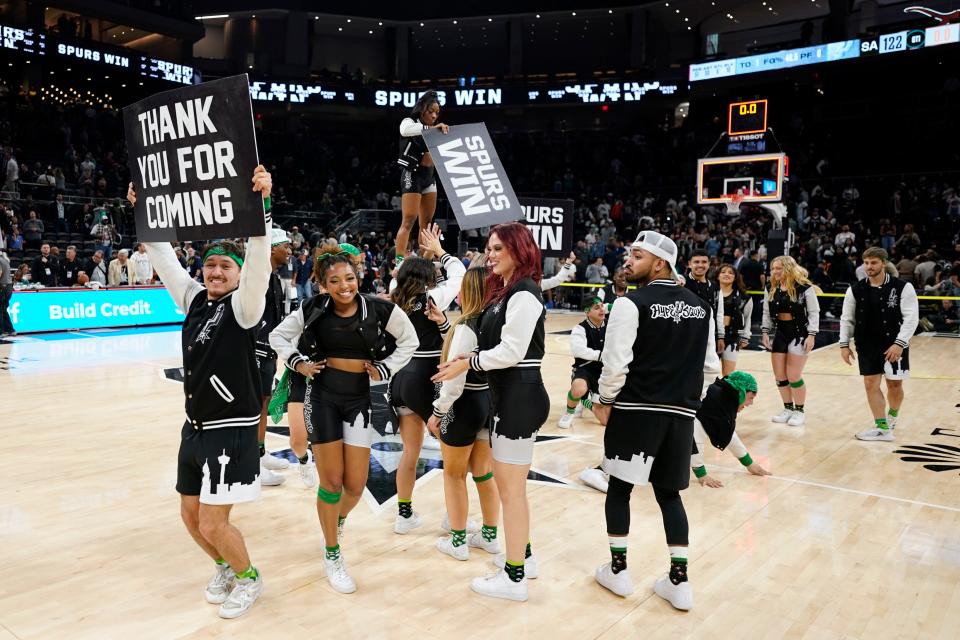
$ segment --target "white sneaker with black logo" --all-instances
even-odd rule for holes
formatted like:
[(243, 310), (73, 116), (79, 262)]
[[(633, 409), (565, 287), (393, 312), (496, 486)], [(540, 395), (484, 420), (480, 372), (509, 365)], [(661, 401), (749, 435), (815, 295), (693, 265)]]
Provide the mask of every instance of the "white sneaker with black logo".
[[(535, 554), (530, 554), (532, 555), (524, 560), (525, 568), (525, 578), (532, 579), (538, 578), (539, 573), (538, 568), (538, 564)], [(491, 561), (498, 568), (503, 569), (506, 561), (506, 553), (499, 553)]]
[(612, 570), (610, 561), (598, 567), (595, 573), (595, 578), (598, 583), (620, 597), (626, 597), (633, 594), (634, 588), (629, 570), (625, 569), (615, 574)]
[(490, 597), (519, 601), (526, 601), (528, 598), (527, 579), (526, 575), (520, 582), (513, 582), (507, 575), (505, 571), (501, 570), (483, 577), (474, 578), (471, 583), (471, 589), (476, 593)]
[(779, 413), (771, 418), (771, 421), (775, 423), (787, 423), (793, 415), (793, 410), (785, 408)]
[(228, 564), (216, 565), (215, 573), (208, 583), (205, 589), (205, 598), (208, 603), (215, 604), (221, 604), (225, 602), (234, 584), (236, 575)]
[(227, 599), (221, 605), (217, 614), (222, 618), (231, 619), (239, 617), (246, 613), (260, 596), (263, 589), (263, 584), (262, 577), (259, 576), (255, 579), (237, 580)]
[(890, 429), (871, 428), (856, 434), (856, 438), (862, 441), (879, 441), (890, 442), (894, 441), (894, 435)]

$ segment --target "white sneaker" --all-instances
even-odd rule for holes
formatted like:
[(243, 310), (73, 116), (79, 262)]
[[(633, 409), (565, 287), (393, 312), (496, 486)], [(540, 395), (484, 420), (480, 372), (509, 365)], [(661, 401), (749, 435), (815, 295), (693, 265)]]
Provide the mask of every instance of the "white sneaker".
[(498, 554), (502, 551), (498, 539), (496, 538), (490, 541), (485, 540), (482, 534), (478, 532), (468, 535), (467, 542), (468, 546), (471, 547), (481, 549), (491, 554)]
[(441, 449), (440, 441), (431, 434), (427, 434), (424, 438), (422, 445), (422, 449), (440, 451)]
[(691, 609), (693, 605), (693, 594), (692, 587), (688, 581), (684, 581), (678, 585), (673, 584), (668, 575), (664, 575), (655, 582), (654, 589), (655, 593), (669, 602), (674, 608), (685, 611)]
[[(476, 522), (468, 517), (466, 524), (466, 530), (468, 534), (477, 533), (481, 529)], [(441, 530), (448, 533), (451, 531), (448, 514), (446, 512), (441, 523)]]
[(267, 452), (260, 458), (261, 466), (272, 471), (279, 471), (288, 469), (290, 465), (287, 460), (274, 456)]
[(564, 429), (570, 428), (572, 426), (575, 415), (574, 413), (564, 412), (557, 424), (558, 427)]
[(422, 521), (419, 515), (415, 511), (410, 518), (405, 518), (397, 514), (394, 525), (394, 532), (403, 535), (422, 525)]
[[(525, 578), (532, 579), (538, 578), (538, 563), (535, 554), (531, 554), (531, 557), (525, 559)], [(506, 560), (506, 553), (501, 553), (493, 557), (491, 561), (494, 565), (503, 570)]]
[(260, 469), (260, 481), (262, 486), (277, 486), (282, 485), (285, 481), (285, 476), (275, 473), (261, 464)]
[(469, 548), (467, 544), (456, 546), (453, 545), (451, 536), (440, 537), (436, 542), (435, 546), (440, 552), (450, 556), (457, 560), (464, 561), (469, 560)]
[(872, 428), (856, 434), (856, 438), (863, 441), (881, 441), (890, 442), (894, 441), (894, 435), (890, 429)]
[(886, 415), (886, 420), (890, 430), (894, 430), (899, 416), (894, 417), (889, 414)]
[(205, 597), (207, 602), (213, 604), (221, 604), (226, 601), (234, 584), (236, 576), (231, 567), (227, 563), (222, 565), (217, 565), (215, 573), (208, 583), (205, 589)]
[(300, 478), (304, 487), (307, 488), (313, 488), (317, 483), (316, 470), (312, 460), (312, 454), (308, 454), (308, 462), (302, 465), (298, 462), (297, 466)]
[(585, 485), (603, 493), (607, 493), (609, 481), (607, 474), (600, 469), (592, 468), (585, 468), (578, 477)]
[(236, 618), (242, 616), (250, 609), (261, 594), (263, 589), (263, 583), (262, 576), (259, 576), (255, 579), (237, 580), (229, 595), (220, 607), (218, 613), (221, 618), (230, 619)]
[(791, 416), (787, 422), (788, 426), (804, 426), (806, 417), (804, 411), (793, 411)]
[(794, 414), (793, 410), (788, 409), (784, 408), (780, 413), (776, 415), (771, 418), (772, 422), (777, 423), (787, 423)]
[(527, 579), (526, 575), (520, 582), (514, 582), (510, 580), (505, 571), (501, 570), (483, 577), (474, 578), (471, 583), (471, 589), (477, 593), (485, 596), (525, 602), (528, 598)]
[(625, 569), (615, 574), (612, 571), (610, 561), (598, 567), (595, 573), (596, 581), (602, 586), (622, 597), (626, 597), (634, 593), (634, 588), (629, 570)]
[(324, 557), (324, 562), (327, 578), (329, 583), (334, 590), (340, 593), (347, 594), (354, 593), (357, 588), (355, 581), (349, 575), (346, 570), (344, 558), (342, 553), (336, 560), (329, 560)]

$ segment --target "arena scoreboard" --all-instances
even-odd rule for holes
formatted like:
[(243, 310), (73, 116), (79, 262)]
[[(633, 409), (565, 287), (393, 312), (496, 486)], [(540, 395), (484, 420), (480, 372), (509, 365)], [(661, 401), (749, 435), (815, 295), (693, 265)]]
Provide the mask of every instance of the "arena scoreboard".
[(765, 99), (731, 103), (728, 108), (728, 125), (727, 132), (729, 136), (748, 135), (752, 134), (765, 133), (767, 129), (767, 106), (769, 102)]

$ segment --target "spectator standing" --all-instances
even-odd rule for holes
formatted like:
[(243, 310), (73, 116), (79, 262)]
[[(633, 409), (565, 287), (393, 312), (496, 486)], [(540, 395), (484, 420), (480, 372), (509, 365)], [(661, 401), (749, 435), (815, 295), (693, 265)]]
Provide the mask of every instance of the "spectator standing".
[(57, 193), (54, 201), (51, 206), (52, 211), (54, 215), (52, 216), (56, 222), (56, 231), (61, 232), (68, 233), (70, 232), (69, 223), (66, 216), (66, 205), (63, 199), (63, 193)]
[(66, 248), (66, 255), (64, 260), (60, 262), (59, 273), (59, 286), (64, 287), (71, 287), (76, 286), (79, 274), (82, 270), (76, 252), (76, 248), (73, 244)]
[(14, 155), (12, 149), (8, 148), (7, 157), (4, 191), (15, 192), (17, 188), (19, 180), (19, 164)]
[(105, 211), (101, 210), (98, 222), (91, 228), (90, 235), (97, 238), (96, 248), (102, 252), (105, 260), (110, 260), (112, 253), (112, 246), (115, 235), (115, 231), (114, 227), (110, 222)]
[(135, 276), (134, 280), (136, 284), (153, 284), (153, 268), (149, 256), (143, 243), (137, 243), (136, 250), (130, 259), (134, 264), (134, 268)]
[(41, 254), (34, 259), (32, 265), (32, 271), (34, 280), (46, 287), (56, 287), (58, 283), (59, 273), (59, 261), (51, 253), (50, 245), (47, 243), (43, 243), (40, 248)]
[(312, 287), (311, 278), (313, 270), (313, 261), (309, 256), (307, 250), (302, 250), (299, 254), (298, 258), (294, 266), (296, 289), (298, 299), (301, 304), (312, 296)]
[(42, 242), (42, 238), (45, 231), (45, 227), (43, 221), (38, 218), (36, 211), (31, 210), (28, 215), (28, 219), (23, 222), (23, 233), (25, 244), (27, 248), (39, 248)]

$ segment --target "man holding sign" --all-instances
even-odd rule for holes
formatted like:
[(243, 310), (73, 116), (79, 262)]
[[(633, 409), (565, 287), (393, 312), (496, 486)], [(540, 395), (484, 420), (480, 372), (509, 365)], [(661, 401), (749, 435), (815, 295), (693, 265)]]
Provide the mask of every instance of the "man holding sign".
[[(127, 198), (134, 206), (138, 233), (154, 267), (178, 307), (183, 310), (182, 348), (186, 420), (181, 431), (176, 490), (181, 494), (181, 516), (195, 542), (215, 561), (215, 573), (205, 588), (206, 601), (218, 605), (221, 618), (236, 618), (247, 612), (263, 591), (262, 578), (250, 560), (241, 532), (229, 522), (233, 504), (255, 500), (260, 494), (260, 465), (257, 432), (261, 411), (261, 379), (256, 357), (257, 333), (264, 311), (271, 270), (270, 173), (256, 163), (256, 147), (250, 112), (244, 75), (155, 95), (125, 109), (127, 143), (142, 184), (130, 183)], [(203, 285), (190, 278), (177, 259), (169, 240), (249, 236), (245, 250), (230, 239), (209, 244), (202, 254)], [(253, 166), (252, 188), (240, 175)]]

